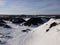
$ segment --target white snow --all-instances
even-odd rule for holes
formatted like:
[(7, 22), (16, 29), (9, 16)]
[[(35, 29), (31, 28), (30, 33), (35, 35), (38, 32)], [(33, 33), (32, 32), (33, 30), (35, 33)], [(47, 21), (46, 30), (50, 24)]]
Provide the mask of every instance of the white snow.
[[(4, 33), (4, 34), (8, 32), (10, 32), (10, 34), (8, 34), (14, 38), (8, 39), (5, 40), (5, 37), (3, 41), (7, 41), (7, 45), (60, 45), (60, 26), (59, 22), (60, 24), (60, 19), (50, 19), (49, 21), (38, 27), (34, 29), (30, 27), (31, 29), (31, 31), (27, 33), (28, 32), (21, 32), (21, 30), (24, 30), (30, 28), (27, 26), (21, 26), (10, 23), (12, 22), (6, 21), (8, 23), (6, 24), (12, 27), (12, 29), (6, 29), (0, 28), (0, 33)], [(50, 28), (48, 32), (45, 31), (49, 28), (50, 24), (54, 23), (52, 22), (55, 22), (59, 24), (55, 26), (51, 28)], [(1, 38), (1, 34), (0, 36)], [(2, 30), (2, 31), (1, 32), (1, 30)], [(4, 31), (5, 30), (7, 31)]]
[(31, 18), (24, 18), (25, 21), (27, 21)]
[[(50, 19), (51, 20), (41, 26), (40, 26), (39, 27), (33, 30), (30, 36), (31, 36), (31, 38), (30, 37), (27, 37), (26, 41), (24, 43), (23, 45), (60, 45), (60, 24), (56, 26), (53, 27), (49, 30), (49, 32), (46, 32), (46, 29), (48, 29), (51, 23), (56, 22), (59, 23), (60, 22), (60, 19), (56, 19), (55, 21), (54, 19)], [(57, 29), (59, 29), (57, 30)], [(58, 30), (59, 30), (59, 31)], [(28, 40), (27, 39), (28, 39)]]

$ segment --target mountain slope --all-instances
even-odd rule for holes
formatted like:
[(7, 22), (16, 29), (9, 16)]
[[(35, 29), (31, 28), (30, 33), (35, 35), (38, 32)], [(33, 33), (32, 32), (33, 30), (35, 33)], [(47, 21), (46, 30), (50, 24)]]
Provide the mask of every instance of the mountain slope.
[[(51, 19), (47, 22), (34, 29), (30, 29), (30, 30), (28, 29), (31, 27), (27, 26), (21, 26), (14, 24), (13, 23), (9, 21), (5, 21), (7, 25), (13, 27), (11, 29), (9, 28), (5, 28), (1, 27), (0, 30), (0, 34), (1, 32), (0, 37), (0, 45), (60, 45), (60, 19), (52, 19), (54, 18)], [(23, 32), (24, 29), (24, 31), (29, 30), (30, 31), (27, 32)], [(2, 37), (4, 38), (1, 38)]]
[[(60, 26), (59, 22), (60, 24), (60, 19), (50, 19), (49, 21), (41, 26), (40, 26), (32, 31), (31, 36), (30, 34), (31, 38), (29, 37), (27, 37), (27, 38), (23, 45), (60, 45)], [(57, 25), (52, 27), (49, 29), (50, 25), (54, 22), (58, 23), (57, 24)], [(47, 33), (46, 31), (48, 28), (49, 30)]]

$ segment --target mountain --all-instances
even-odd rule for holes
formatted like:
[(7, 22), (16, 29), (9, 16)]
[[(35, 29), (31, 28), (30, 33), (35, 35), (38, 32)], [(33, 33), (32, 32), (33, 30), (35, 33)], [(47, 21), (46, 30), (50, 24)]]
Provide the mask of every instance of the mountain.
[[(41, 18), (43, 20), (43, 24), (37, 27), (33, 28), (34, 27), (24, 26), (20, 26), (13, 23), (11, 22), (13, 21), (9, 21), (3, 20), (3, 25), (4, 23), (3, 27), (0, 27), (0, 45), (60, 45), (60, 19), (58, 18), (59, 19), (55, 18), (57, 19), (53, 18), (50, 19), (48, 18), (49, 19)], [(45, 23), (44, 24), (44, 22), (45, 22)], [(6, 29), (6, 27), (7, 27), (7, 28)]]
[[(15, 24), (27, 26), (34, 26), (32, 27), (37, 26), (38, 26), (48, 21), (50, 18), (38, 17), (32, 18), (34, 17), (28, 18), (16, 17), (12, 17), (12, 15), (10, 19), (10, 17), (1, 17), (0, 19), (0, 23), (5, 23), (4, 21), (10, 21)], [(3, 25), (5, 24), (2, 24)], [(1, 25), (1, 24), (0, 24), (0, 25)]]
[(35, 25), (33, 26), (37, 25), (37, 27), (39, 23), (40, 25), (48, 21), (50, 19), (46, 18), (42, 18), (36, 17), (38, 18), (31, 18), (24, 23), (24, 26), (28, 26)]
[[(22, 45), (60, 45), (60, 19), (50, 19), (49, 21), (40, 26), (35, 29), (34, 28), (30, 34), (27, 35), (29, 35), (24, 41)], [(49, 29), (48, 31), (46, 30)]]
[(11, 23), (17, 24), (21, 24), (19, 23), (25, 22), (25, 20), (21, 18), (15, 18), (11, 20), (13, 22)]

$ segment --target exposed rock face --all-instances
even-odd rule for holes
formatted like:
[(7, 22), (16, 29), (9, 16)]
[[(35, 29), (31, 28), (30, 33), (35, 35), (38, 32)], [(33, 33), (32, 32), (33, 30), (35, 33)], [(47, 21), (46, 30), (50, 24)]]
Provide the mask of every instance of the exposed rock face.
[(7, 24), (4, 20), (3, 20), (1, 18), (0, 23), (0, 27), (7, 28), (12, 28), (8, 25)]
[(40, 18), (33, 18), (29, 19), (26, 23), (23, 24), (26, 26), (34, 25), (38, 25), (38, 23), (43, 24), (45, 22)]
[(3, 26), (7, 23), (2, 20), (0, 20), (0, 26)]
[(49, 29), (57, 25), (59, 25), (55, 22), (54, 21), (46, 31), (47, 33), (49, 30)]
[(0, 23), (6, 23), (2, 20), (0, 20)]
[[(23, 45), (60, 45), (60, 24), (59, 24), (60, 23), (60, 19), (50, 19), (49, 21), (44, 24), (36, 28), (36, 29), (33, 29), (32, 33), (30, 35), (28, 34), (29, 35), (28, 37), (26, 38), (26, 40), (25, 40)], [(49, 29), (48, 31), (47, 29)], [(46, 31), (47, 30), (47, 32)], [(31, 36), (29, 37), (29, 36)], [(47, 33), (48, 32), (48, 33)], [(31, 38), (30, 38), (31, 37)]]
[(15, 24), (20, 24), (24, 22), (24, 24), (22, 25), (26, 26), (37, 25), (42, 24), (47, 21), (49, 20), (49, 18), (45, 18), (45, 20), (38, 17), (36, 18), (30, 18), (26, 21), (25, 19), (18, 17), (6, 17), (8, 18), (4, 17), (6, 18), (1, 18), (0, 23), (6, 23), (2, 20), (10, 21)]
[(8, 25), (4, 25), (4, 28), (13, 28)]
[(1, 23), (0, 23), (0, 27), (6, 25)]
[(32, 30), (29, 29), (25, 29), (27, 30), (23, 30), (20, 32), (28, 32)]
[(21, 18), (17, 18), (10, 20), (13, 22), (11, 23), (19, 24), (23, 22), (25, 22), (25, 20)]
[(59, 24), (55, 23), (57, 22), (53, 22), (50, 26), (49, 28), (51, 28)]

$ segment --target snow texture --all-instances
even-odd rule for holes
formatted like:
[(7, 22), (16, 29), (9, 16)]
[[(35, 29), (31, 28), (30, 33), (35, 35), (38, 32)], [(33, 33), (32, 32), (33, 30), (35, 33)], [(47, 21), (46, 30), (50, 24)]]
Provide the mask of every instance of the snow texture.
[[(3, 27), (0, 27), (0, 45), (60, 45), (60, 19), (54, 19), (54, 18), (50, 19), (49, 21), (41, 25), (39, 27), (36, 28), (30, 27), (29, 26), (21, 26), (14, 24), (12, 22), (9, 21), (5, 21), (7, 24), (8, 25), (12, 27), (11, 29), (8, 29), (8, 28), (3, 28)], [(47, 31), (47, 29), (50, 29)], [(52, 24), (53, 26), (51, 26)], [(27, 32), (26, 32), (27, 29)], [(24, 30), (22, 31), (22, 30)], [(50, 26), (51, 26), (51, 27)], [(24, 31), (24, 32), (23, 31)]]

